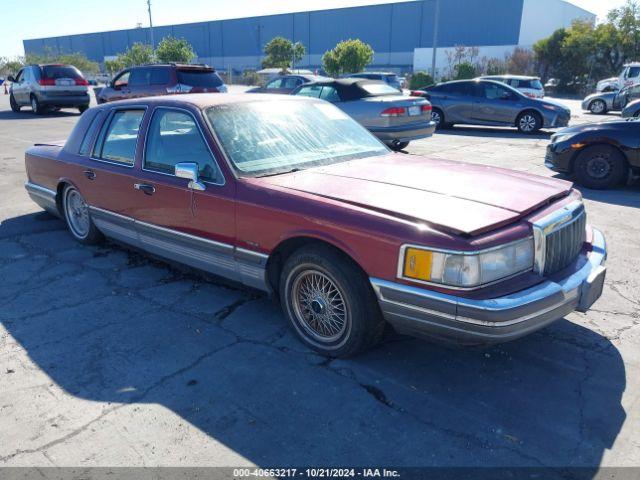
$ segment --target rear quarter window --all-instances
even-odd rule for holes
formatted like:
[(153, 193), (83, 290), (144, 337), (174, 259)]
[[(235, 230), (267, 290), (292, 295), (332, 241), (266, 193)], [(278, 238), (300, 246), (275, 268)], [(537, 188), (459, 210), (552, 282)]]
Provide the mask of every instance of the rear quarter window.
[(79, 149), (78, 154), (82, 156), (86, 156), (89, 155), (92, 143), (101, 124), (101, 120), (103, 117), (102, 112), (98, 112), (92, 120), (88, 128), (87, 129)]
[(201, 70), (190, 69), (186, 70), (177, 70), (178, 83), (194, 87), (203, 87), (205, 88), (218, 87), (223, 85), (223, 81), (215, 71), (207, 70)]
[(133, 109), (131, 110), (118, 110), (114, 111), (109, 120), (105, 123), (95, 144), (93, 151), (94, 158), (133, 167), (135, 160), (135, 155), (140, 126), (146, 110), (140, 109)]

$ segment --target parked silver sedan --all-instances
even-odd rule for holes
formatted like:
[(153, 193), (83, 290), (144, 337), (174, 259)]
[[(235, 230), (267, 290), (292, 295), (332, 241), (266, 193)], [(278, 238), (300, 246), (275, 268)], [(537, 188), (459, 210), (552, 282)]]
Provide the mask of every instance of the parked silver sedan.
[(391, 148), (395, 150), (403, 150), (412, 141), (432, 136), (435, 130), (436, 125), (431, 119), (432, 105), (425, 99), (406, 96), (401, 94), (396, 89), (381, 81), (356, 79), (350, 78), (310, 83), (297, 88), (291, 94), (323, 99), (334, 104), (365, 127), (377, 137)]
[(634, 100), (627, 105), (622, 112), (622, 118), (636, 118), (640, 117), (640, 100)]
[(640, 98), (640, 84), (636, 84), (631, 86), (626, 87), (619, 91), (611, 91), (593, 94), (586, 97), (582, 103), (582, 109), (598, 115), (606, 114), (609, 111), (622, 111), (632, 101)]

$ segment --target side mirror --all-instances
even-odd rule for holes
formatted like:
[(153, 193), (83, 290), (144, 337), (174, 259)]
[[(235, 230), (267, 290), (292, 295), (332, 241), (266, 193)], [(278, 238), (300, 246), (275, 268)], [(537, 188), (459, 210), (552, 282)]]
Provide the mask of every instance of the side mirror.
[(200, 191), (204, 191), (206, 188), (204, 184), (199, 180), (199, 168), (197, 164), (189, 162), (179, 163), (175, 165), (175, 177), (182, 178), (190, 180), (188, 187), (193, 190)]
[(9, 75), (7, 78), (8, 81), (14, 83), (15, 81), (15, 79), (13, 75)]

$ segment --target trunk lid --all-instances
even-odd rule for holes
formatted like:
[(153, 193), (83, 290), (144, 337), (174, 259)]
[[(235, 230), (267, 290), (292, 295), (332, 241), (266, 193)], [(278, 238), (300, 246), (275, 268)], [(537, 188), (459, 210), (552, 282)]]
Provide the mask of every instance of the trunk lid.
[(409, 155), (391, 154), (385, 156), (351, 161), (279, 176), (262, 178), (257, 181), (312, 194), (358, 206), (381, 213), (420, 223), (425, 223), (435, 228), (466, 235), (477, 235), (514, 222), (556, 199), (568, 195), (572, 188), (570, 182), (486, 166), (439, 160)]

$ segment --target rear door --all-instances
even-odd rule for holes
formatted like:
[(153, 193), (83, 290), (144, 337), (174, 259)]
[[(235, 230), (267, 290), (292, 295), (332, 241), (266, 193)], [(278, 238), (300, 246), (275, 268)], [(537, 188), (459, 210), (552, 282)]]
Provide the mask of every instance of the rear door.
[(457, 82), (443, 85), (442, 89), (439, 93), (438, 97), (444, 111), (446, 122), (455, 123), (455, 122), (466, 123), (472, 121), (474, 112), (476, 99), (474, 95), (474, 82)]

